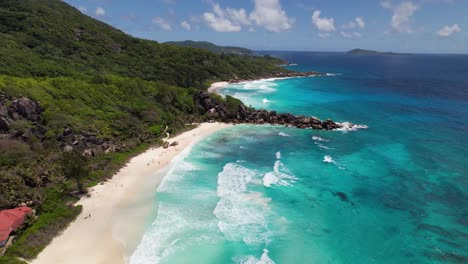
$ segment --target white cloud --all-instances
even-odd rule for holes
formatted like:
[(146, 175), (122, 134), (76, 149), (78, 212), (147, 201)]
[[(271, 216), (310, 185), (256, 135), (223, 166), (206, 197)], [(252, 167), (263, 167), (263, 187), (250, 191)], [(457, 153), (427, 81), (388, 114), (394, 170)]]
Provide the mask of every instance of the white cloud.
[(245, 16), (245, 10), (241, 9), (237, 10), (229, 8), (225, 10), (221, 8), (219, 4), (215, 3), (212, 8), (212, 12), (204, 12), (203, 17), (204, 21), (214, 30), (218, 32), (238, 32), (242, 30), (242, 25), (245, 21), (242, 20), (242, 12)]
[(342, 28), (347, 29), (354, 29), (358, 27), (361, 29), (363, 29), (365, 27), (365, 23), (364, 19), (360, 17), (356, 17), (355, 19), (351, 21), (346, 24), (341, 26)]
[(101, 7), (97, 7), (95, 11), (95, 14), (98, 16), (104, 16), (106, 13), (105, 9)]
[(191, 24), (186, 21), (182, 21), (180, 24), (181, 27), (188, 31), (192, 30), (191, 29)]
[(365, 27), (365, 23), (364, 19), (360, 17), (356, 17), (355, 20), (358, 26), (362, 29)]
[(320, 31), (328, 32), (335, 31), (336, 29), (334, 23), (334, 19), (332, 18), (325, 18), (320, 17), (321, 11), (319, 10), (315, 10), (313, 13), (312, 17), (312, 21), (316, 28)]
[(82, 13), (83, 13), (87, 12), (87, 8), (84, 6), (80, 5), (78, 8), (78, 10)]
[(381, 6), (387, 9), (391, 9), (393, 12), (391, 23), (392, 29), (396, 32), (409, 34), (413, 33), (413, 31), (410, 24), (411, 20), (411, 16), (419, 9), (419, 6), (415, 4), (410, 1), (403, 2), (397, 5), (393, 5), (391, 2), (387, 1), (380, 2)]
[(345, 38), (351, 39), (358, 38), (362, 37), (362, 34), (361, 33), (356, 31), (352, 32), (348, 32), (342, 31), (339, 33)]
[(458, 24), (453, 24), (455, 25), (449, 26), (447, 25), (441, 28), (437, 33), (439, 36), (444, 37), (450, 37), (452, 34), (457, 33), (461, 31), (461, 29)]
[(358, 38), (362, 37), (362, 34), (355, 30), (364, 29), (365, 25), (365, 23), (364, 19), (360, 17), (356, 17), (355, 19), (340, 27), (343, 29), (340, 33), (344, 38), (352, 39), (354, 38)]
[(250, 25), (251, 23), (248, 18), (246, 12), (246, 10), (242, 8), (237, 10), (236, 9), (228, 8), (226, 10), (227, 15), (236, 23), (238, 23), (242, 25)]
[(322, 38), (328, 38), (330, 35), (330, 33), (319, 33), (318, 36)]
[(165, 18), (159, 17), (155, 17), (152, 19), (152, 23), (156, 25), (161, 29), (167, 31), (171, 31), (172, 29), (172, 28), (169, 22), (164, 19)]
[(255, 0), (255, 8), (251, 13), (249, 17), (252, 20), (259, 26), (263, 26), (267, 30), (273, 32), (279, 32), (287, 30), (291, 28), (294, 23), (294, 19), (288, 17), (285, 11), (283, 10), (279, 0)]
[(164, 3), (169, 4), (175, 4), (176, 1), (174, 0), (163, 0)]

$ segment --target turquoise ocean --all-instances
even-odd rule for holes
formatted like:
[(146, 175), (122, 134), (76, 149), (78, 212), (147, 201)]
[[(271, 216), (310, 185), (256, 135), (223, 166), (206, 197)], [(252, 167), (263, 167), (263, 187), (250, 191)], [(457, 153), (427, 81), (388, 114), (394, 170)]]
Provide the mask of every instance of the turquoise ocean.
[(148, 219), (149, 224), (139, 246), (130, 257), (129, 263), (374, 263), (468, 263), (468, 55), (352, 55), (340, 53), (275, 52), (272, 54), (296, 64), (287, 67), (299, 71), (313, 70), (328, 73), (323, 77), (264, 80), (233, 84), (220, 91), (222, 95), (233, 95), (253, 107), (363, 124), (369, 128), (352, 131), (319, 131), (273, 126), (237, 125), (217, 132), (197, 144), (172, 167), (154, 195), (157, 214)]

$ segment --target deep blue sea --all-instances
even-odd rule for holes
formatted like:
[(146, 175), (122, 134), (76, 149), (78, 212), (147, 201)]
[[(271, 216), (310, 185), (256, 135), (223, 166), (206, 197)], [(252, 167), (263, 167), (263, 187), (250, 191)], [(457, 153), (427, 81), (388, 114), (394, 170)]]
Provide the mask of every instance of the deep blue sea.
[(220, 93), (232, 95), (255, 107), (367, 125), (367, 129), (352, 131), (319, 131), (273, 126), (238, 125), (215, 133), (199, 143), (172, 168), (155, 194), (158, 213), (147, 230), (139, 246), (130, 258), (131, 263), (380, 263), (468, 263), (468, 55), (352, 55), (340, 53), (274, 52), (273, 54), (296, 64), (287, 68), (302, 71), (312, 70), (329, 73), (326, 77), (317, 77), (256, 81), (229, 85)]

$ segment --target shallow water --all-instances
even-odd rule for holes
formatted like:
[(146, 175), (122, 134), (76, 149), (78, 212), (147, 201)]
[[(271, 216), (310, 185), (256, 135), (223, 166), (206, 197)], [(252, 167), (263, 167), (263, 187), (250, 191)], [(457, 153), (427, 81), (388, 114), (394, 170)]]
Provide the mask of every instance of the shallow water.
[(159, 213), (148, 228), (139, 246), (130, 259), (130, 263), (468, 263), (468, 177), (467, 173), (468, 71), (468, 56), (414, 55), (390, 56), (353, 56), (342, 54), (304, 53), (277, 53), (289, 61), (297, 63), (296, 70), (316, 70), (331, 73), (330, 76), (253, 82), (231, 85), (220, 92), (236, 96), (252, 106), (363, 124), (370, 128), (351, 132), (303, 130), (276, 126), (258, 126), (240, 125), (217, 132), (201, 142), (166, 176), (155, 197)]

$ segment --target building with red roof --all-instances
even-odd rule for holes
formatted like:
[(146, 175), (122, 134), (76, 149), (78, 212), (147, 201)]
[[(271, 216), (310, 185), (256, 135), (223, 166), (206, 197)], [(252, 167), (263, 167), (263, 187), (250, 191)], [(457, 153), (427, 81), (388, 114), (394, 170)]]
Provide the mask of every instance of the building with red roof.
[(0, 211), (0, 247), (5, 245), (9, 238), (11, 232), (15, 230), (23, 224), (26, 217), (27, 216), (32, 214), (32, 209), (26, 206), (22, 206), (14, 209), (4, 210)]

